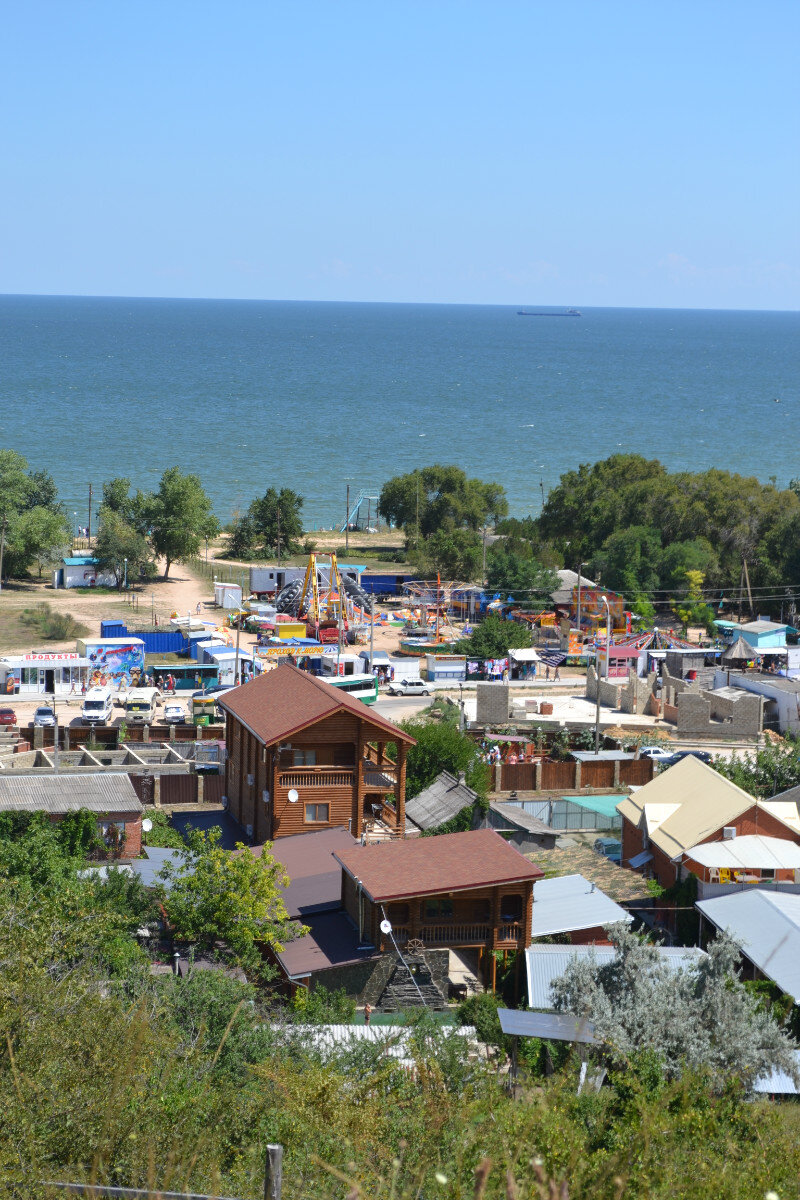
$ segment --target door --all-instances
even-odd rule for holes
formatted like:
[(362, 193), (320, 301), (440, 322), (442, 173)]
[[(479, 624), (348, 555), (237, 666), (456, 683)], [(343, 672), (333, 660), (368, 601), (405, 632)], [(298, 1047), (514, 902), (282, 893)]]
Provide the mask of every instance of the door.
[(44, 671), (45, 681), (45, 692), (48, 694), (55, 694), (55, 673), (54, 669), (48, 669)]

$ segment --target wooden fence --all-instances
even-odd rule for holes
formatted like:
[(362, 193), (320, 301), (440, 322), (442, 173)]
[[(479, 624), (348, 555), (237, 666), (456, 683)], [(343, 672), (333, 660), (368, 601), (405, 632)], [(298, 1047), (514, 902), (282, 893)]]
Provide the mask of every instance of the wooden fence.
[(565, 791), (586, 789), (607, 790), (619, 786), (640, 786), (650, 781), (654, 773), (654, 761), (648, 758), (636, 760), (606, 760), (577, 762), (572, 760), (558, 761), (542, 760), (540, 764), (532, 763), (503, 764), (500, 770), (500, 791)]

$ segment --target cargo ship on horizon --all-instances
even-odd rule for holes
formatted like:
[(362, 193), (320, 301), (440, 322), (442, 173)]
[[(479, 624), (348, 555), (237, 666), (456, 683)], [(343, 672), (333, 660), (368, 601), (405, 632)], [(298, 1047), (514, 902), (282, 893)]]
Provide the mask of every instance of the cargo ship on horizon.
[(564, 317), (568, 316), (575, 317), (580, 317), (582, 314), (574, 308), (570, 308), (562, 311), (546, 311), (518, 310), (517, 315), (524, 316), (543, 316)]

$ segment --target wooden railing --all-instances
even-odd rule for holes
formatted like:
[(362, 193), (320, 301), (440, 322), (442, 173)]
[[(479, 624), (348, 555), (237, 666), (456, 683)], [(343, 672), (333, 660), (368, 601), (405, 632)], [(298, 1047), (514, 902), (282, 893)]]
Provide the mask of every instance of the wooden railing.
[[(439, 922), (419, 925), (413, 932), (409, 925), (393, 926), (393, 933), (398, 945), (403, 945), (413, 938), (421, 940), (427, 947), (462, 945), (480, 943), (499, 946), (518, 945), (522, 937), (523, 927), (518, 923), (505, 923), (495, 929), (488, 923)], [(384, 938), (385, 948), (390, 948), (390, 938)]]
[(280, 771), (278, 777), (278, 787), (287, 789), (296, 788), (355, 787), (355, 773), (352, 769), (333, 767), (300, 767)]
[(362, 764), (363, 779), (365, 786), (378, 790), (394, 790), (397, 782), (397, 773), (394, 764), (386, 766), (381, 766), (370, 760), (365, 760)]

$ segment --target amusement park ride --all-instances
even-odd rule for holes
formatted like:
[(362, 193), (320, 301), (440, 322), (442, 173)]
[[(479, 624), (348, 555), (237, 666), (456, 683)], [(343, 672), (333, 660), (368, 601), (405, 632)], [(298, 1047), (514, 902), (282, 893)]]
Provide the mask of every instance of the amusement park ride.
[[(327, 554), (310, 554), (304, 579), (291, 581), (279, 593), (276, 599), (276, 611), (294, 616), (305, 621), (307, 636), (328, 643), (337, 641), (342, 633), (348, 630), (355, 617), (355, 608), (362, 609), (362, 621), (370, 609), (370, 599), (354, 580), (340, 573), (335, 552)], [(323, 564), (318, 563), (320, 559), (328, 560)]]

